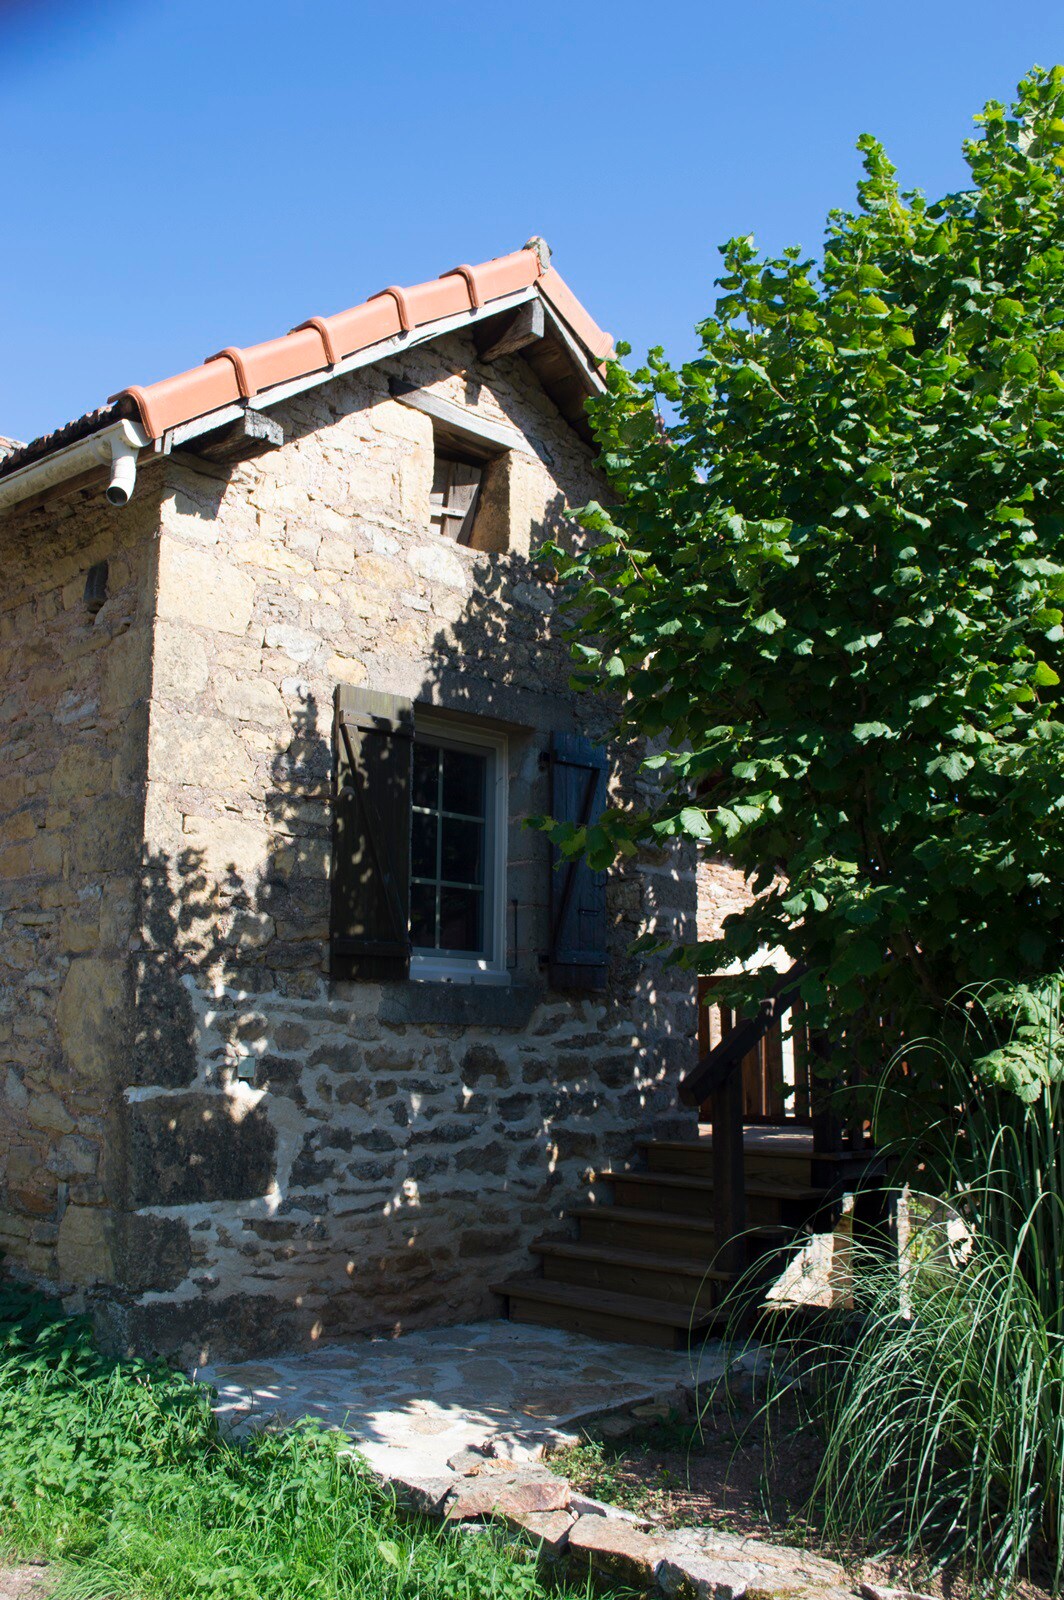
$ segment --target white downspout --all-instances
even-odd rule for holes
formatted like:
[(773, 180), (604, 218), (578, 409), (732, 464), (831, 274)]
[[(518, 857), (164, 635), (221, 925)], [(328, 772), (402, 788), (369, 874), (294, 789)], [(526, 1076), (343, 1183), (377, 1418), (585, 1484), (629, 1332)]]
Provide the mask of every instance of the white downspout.
[(105, 492), (107, 500), (113, 505), (124, 506), (132, 496), (136, 480), (137, 450), (123, 434), (112, 434), (107, 441), (107, 453), (111, 466), (111, 475)]
[(138, 452), (150, 443), (149, 436), (139, 424), (123, 419), (83, 439), (61, 448), (0, 478), (0, 514), (16, 506), (21, 502), (105, 463), (111, 468), (106, 493), (107, 499), (117, 507), (128, 503), (135, 487)]

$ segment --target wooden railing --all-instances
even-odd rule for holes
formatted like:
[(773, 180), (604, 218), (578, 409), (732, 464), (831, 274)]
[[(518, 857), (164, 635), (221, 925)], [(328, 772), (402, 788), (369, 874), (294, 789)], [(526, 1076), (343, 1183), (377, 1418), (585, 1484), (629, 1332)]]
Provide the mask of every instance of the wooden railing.
[(751, 1121), (774, 1121), (809, 1120), (811, 1103), (810, 1048), (805, 1029), (799, 1024), (790, 1030), (792, 1048), (797, 1038), (798, 1048), (791, 1054), (801, 1079), (792, 1092), (795, 1103), (788, 1109), (788, 1086), (784, 1069), (784, 1034), (786, 1019), (799, 1000), (798, 989), (807, 969), (799, 963), (778, 976), (754, 1016), (741, 1019), (728, 1007), (715, 1006), (716, 1019), (711, 1014), (713, 992), (724, 980), (712, 978), (699, 978), (699, 1035), (700, 1057), (694, 1068), (680, 1082), (679, 1093), (682, 1103), (695, 1106), (707, 1105), (714, 1093), (742, 1069), (743, 1104), (749, 1106)]
[(848, 1144), (857, 1155), (866, 1143), (863, 1122), (844, 1128), (830, 1107), (831, 1078), (824, 1068), (831, 1054), (825, 1036), (812, 1033), (804, 1020), (798, 991), (807, 969), (799, 962), (776, 978), (754, 1016), (742, 1018), (712, 999), (722, 979), (699, 979), (699, 1062), (681, 1081), (678, 1092), (683, 1103), (700, 1108), (700, 1120), (712, 1124), (713, 1224), (718, 1245), (717, 1265), (723, 1270), (742, 1271), (746, 1257), (746, 1210), (744, 1124), (754, 1123), (811, 1128), (814, 1169), (816, 1156), (836, 1152)]
[[(767, 1028), (738, 1063), (742, 1079), (743, 1116), (746, 1124), (811, 1124), (813, 1103), (810, 1036), (804, 1021), (801, 998), (793, 989), (782, 994), (780, 1004), (774, 1006)], [(698, 1039), (700, 1063), (718, 1045), (732, 1040), (742, 1022), (735, 1010), (714, 999), (725, 980), (715, 977), (698, 978)], [(697, 1093), (696, 1069), (681, 1085), (680, 1096), (692, 1104), (691, 1095)], [(740, 1049), (753, 1035), (746, 1031), (739, 1039)], [(703, 1120), (709, 1120), (709, 1104), (705, 1103)]]

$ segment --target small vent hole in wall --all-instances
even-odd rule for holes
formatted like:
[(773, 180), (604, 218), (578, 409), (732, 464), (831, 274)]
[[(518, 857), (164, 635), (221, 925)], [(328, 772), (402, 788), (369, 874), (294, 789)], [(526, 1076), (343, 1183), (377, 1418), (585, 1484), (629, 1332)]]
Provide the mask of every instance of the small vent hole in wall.
[(90, 566), (86, 578), (84, 597), (85, 608), (93, 616), (101, 610), (107, 598), (107, 588), (109, 571), (107, 562), (103, 561)]

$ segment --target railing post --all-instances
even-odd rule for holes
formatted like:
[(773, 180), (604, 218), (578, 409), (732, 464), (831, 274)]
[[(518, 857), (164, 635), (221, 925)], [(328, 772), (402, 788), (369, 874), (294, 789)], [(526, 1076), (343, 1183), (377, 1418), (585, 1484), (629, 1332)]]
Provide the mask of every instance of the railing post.
[(720, 1087), (715, 1088), (710, 1099), (712, 1136), (713, 1210), (715, 1252), (714, 1265), (718, 1270), (741, 1273), (746, 1265), (746, 1204), (743, 1137), (743, 1085), (741, 1072), (732, 1071)]
[(832, 1051), (830, 1042), (825, 1032), (810, 1033), (810, 1090), (812, 1111), (813, 1155), (811, 1174), (813, 1183), (828, 1186), (834, 1181), (835, 1174), (831, 1164), (816, 1161), (818, 1156), (837, 1153), (842, 1148), (841, 1125), (838, 1117), (828, 1102), (835, 1084), (835, 1078), (823, 1072), (824, 1064), (830, 1061)]

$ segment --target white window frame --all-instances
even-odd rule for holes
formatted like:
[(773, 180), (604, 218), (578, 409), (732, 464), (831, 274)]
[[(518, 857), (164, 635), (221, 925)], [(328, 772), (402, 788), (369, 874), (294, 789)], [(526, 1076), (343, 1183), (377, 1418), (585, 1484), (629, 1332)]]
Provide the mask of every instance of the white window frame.
[(506, 931), (507, 844), (508, 836), (508, 746), (506, 734), (475, 728), (461, 721), (426, 716), (415, 729), (415, 739), (455, 749), (473, 749), (494, 755), (489, 767), (485, 822), (486, 837), (485, 864), (489, 880), (485, 890), (485, 956), (463, 956), (450, 953), (437, 955), (427, 950), (412, 949), (409, 976), (414, 981), (462, 984), (509, 985), (510, 975), (507, 966)]

